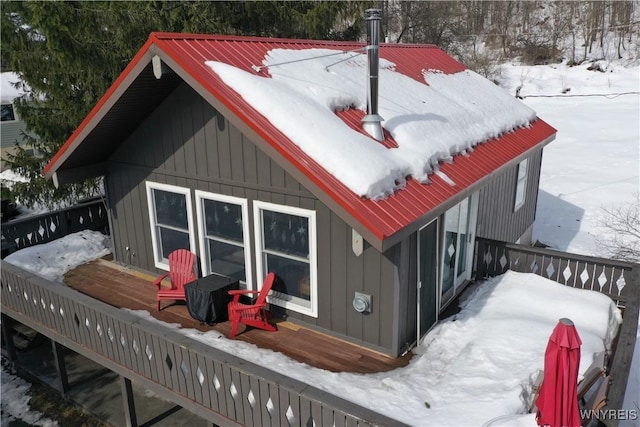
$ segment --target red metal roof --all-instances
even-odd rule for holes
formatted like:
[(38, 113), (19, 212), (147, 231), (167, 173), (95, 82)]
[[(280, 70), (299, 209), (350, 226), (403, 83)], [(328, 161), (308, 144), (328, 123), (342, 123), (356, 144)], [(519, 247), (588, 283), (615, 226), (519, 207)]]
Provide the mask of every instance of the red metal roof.
[[(223, 62), (253, 73), (252, 66), (260, 66), (267, 52), (275, 48), (298, 49), (320, 48), (350, 50), (362, 48), (365, 44), (356, 42), (317, 41), (160, 33), (153, 33), (148, 41), (89, 115), (45, 168), (45, 175), (50, 176), (59, 169), (64, 169), (64, 162), (86, 135), (85, 127), (95, 127), (111, 99), (132, 71), (141, 69), (138, 62), (149, 61), (151, 55), (157, 54), (184, 78), (192, 79), (207, 92), (212, 95), (248, 126), (286, 161), (285, 169), (295, 169), (313, 185), (306, 185), (322, 200), (328, 199), (356, 222), (344, 219), (367, 237), (378, 242), (370, 242), (380, 249), (394, 243), (396, 239), (389, 239), (409, 226), (416, 226), (434, 214), (434, 209), (447, 206), (449, 202), (504, 165), (515, 162), (532, 148), (550, 141), (556, 130), (539, 119), (527, 128), (522, 128), (493, 140), (480, 144), (470, 154), (455, 156), (452, 164), (443, 164), (441, 169), (456, 185), (450, 185), (437, 175), (432, 175), (430, 184), (422, 184), (410, 179), (405, 188), (385, 200), (375, 201), (359, 197), (318, 164), (224, 83), (204, 62), (210, 60)], [(465, 70), (464, 66), (435, 46), (420, 45), (381, 44), (380, 57), (394, 63), (397, 71), (423, 83), (423, 70), (437, 70), (449, 74)], [(359, 119), (358, 112), (349, 110), (337, 113), (349, 126), (354, 127)], [(382, 143), (390, 149), (397, 144), (388, 136)]]

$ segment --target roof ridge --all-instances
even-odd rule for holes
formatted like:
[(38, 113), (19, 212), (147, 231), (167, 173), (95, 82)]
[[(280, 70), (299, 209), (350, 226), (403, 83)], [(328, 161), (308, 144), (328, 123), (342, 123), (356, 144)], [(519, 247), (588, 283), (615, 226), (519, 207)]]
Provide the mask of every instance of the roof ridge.
[[(240, 35), (220, 34), (179, 33), (177, 32), (152, 32), (149, 37), (158, 40), (210, 40), (266, 43), (275, 42), (285, 44), (324, 44), (328, 46), (338, 46), (343, 45), (356, 46), (364, 46), (367, 42), (356, 40), (328, 40), (267, 37)], [(405, 43), (380, 43), (380, 47), (407, 48), (421, 48), (440, 49), (437, 45), (433, 44)]]
[[(249, 70), (250, 65), (264, 62), (265, 54), (272, 50), (307, 50), (311, 48), (345, 50), (363, 47), (365, 43), (354, 41), (313, 41), (293, 39), (262, 38), (247, 36), (154, 32), (125, 69), (45, 167), (44, 174), (55, 182), (64, 183), (107, 172), (106, 160), (126, 141), (126, 132), (131, 132), (180, 84), (187, 84), (278, 164), (295, 177), (301, 185), (333, 210), (381, 252), (398, 243), (412, 230), (439, 215), (449, 201), (470, 194), (498, 173), (520, 161), (552, 140), (557, 131), (539, 118), (527, 126), (501, 136), (493, 142), (479, 143), (468, 156), (455, 156), (453, 164), (442, 164), (442, 170), (455, 185), (432, 175), (432, 185), (423, 185), (414, 179), (407, 180), (403, 189), (392, 196), (378, 201), (360, 196), (330, 173), (262, 114), (208, 66), (206, 61), (218, 61), (233, 67)], [(381, 57), (395, 64), (395, 71), (425, 85), (425, 67), (453, 75), (468, 68), (434, 45), (382, 44)], [(154, 76), (151, 63), (155, 54), (174, 71), (159, 79)], [(358, 117), (349, 117), (355, 128), (358, 124)], [(393, 187), (400, 189), (402, 183), (396, 182)], [(387, 150), (384, 145), (374, 150)], [(291, 52), (279, 52), (286, 57)]]
[(149, 37), (159, 40), (192, 40), (196, 39), (207, 40), (232, 41), (252, 41), (264, 43), (274, 42), (283, 43), (292, 43), (296, 44), (301, 43), (325, 44), (330, 45), (338, 45), (342, 44), (351, 45), (364, 45), (365, 41), (353, 41), (349, 40), (345, 41), (331, 40), (298, 39), (288, 38), (268, 37), (222, 34), (208, 34), (186, 33), (164, 32), (152, 32)]

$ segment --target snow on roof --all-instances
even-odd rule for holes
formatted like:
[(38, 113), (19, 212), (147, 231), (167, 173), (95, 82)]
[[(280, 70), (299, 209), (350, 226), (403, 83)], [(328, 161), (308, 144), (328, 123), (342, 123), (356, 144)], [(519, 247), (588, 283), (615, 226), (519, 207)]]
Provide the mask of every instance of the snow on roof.
[(20, 77), (16, 73), (12, 72), (4, 72), (0, 74), (0, 84), (1, 82), (0, 91), (0, 100), (2, 104), (11, 104), (15, 98), (19, 97), (25, 94), (25, 90), (16, 88), (13, 84), (21, 81)]
[(529, 124), (537, 118), (535, 112), (486, 79), (469, 70), (451, 74), (423, 70), (424, 81), (417, 81), (396, 71), (393, 63), (380, 58), (379, 97), (379, 113), (384, 119), (383, 126), (395, 139), (399, 148), (388, 149), (370, 138), (352, 129), (336, 115), (336, 111), (352, 108), (366, 110), (367, 86), (367, 60), (364, 54), (327, 49), (273, 49), (268, 52), (263, 62), (272, 78), (250, 73), (221, 62), (211, 61), (204, 62), (230, 87), (312, 158), (359, 196), (380, 199), (403, 187), (408, 176), (423, 182), (428, 182), (428, 175), (437, 169), (438, 162), (470, 149), (475, 145)]

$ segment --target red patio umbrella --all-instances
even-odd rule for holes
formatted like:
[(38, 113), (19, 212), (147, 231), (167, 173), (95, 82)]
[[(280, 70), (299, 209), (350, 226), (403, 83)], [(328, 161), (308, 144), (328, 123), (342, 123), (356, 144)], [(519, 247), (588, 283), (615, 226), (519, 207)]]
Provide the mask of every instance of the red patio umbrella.
[(539, 426), (562, 427), (579, 427), (581, 423), (578, 405), (577, 392), (577, 382), (580, 359), (580, 347), (582, 343), (574, 324), (570, 319), (561, 318), (551, 334), (545, 353), (544, 374), (540, 390), (536, 403), (538, 410), (536, 419)]

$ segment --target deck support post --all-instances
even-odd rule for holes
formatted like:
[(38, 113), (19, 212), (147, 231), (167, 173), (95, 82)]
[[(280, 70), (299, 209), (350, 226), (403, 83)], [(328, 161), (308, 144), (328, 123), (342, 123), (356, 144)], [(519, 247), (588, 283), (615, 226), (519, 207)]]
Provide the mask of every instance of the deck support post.
[(124, 412), (126, 425), (128, 427), (138, 427), (134, 398), (131, 380), (123, 376), (120, 376), (123, 401)]
[(1, 316), (1, 330), (2, 336), (4, 340), (4, 351), (6, 351), (6, 356), (12, 367), (17, 359), (17, 354), (14, 342), (13, 335), (13, 319), (3, 313)]
[(52, 350), (54, 358), (54, 364), (56, 369), (58, 382), (58, 388), (62, 395), (66, 396), (69, 389), (69, 385), (68, 376), (65, 363), (64, 356), (64, 347), (60, 344), (53, 340), (51, 340)]

